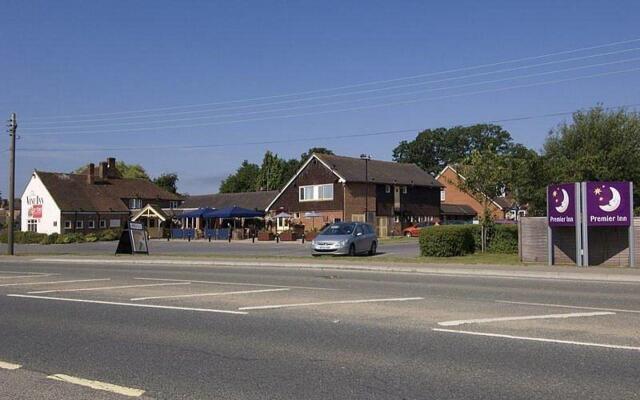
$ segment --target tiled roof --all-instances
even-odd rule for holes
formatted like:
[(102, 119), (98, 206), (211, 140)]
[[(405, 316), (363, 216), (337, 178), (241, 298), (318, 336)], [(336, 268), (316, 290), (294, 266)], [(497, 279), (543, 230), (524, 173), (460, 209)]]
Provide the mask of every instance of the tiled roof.
[(444, 215), (452, 215), (473, 216), (477, 215), (476, 211), (471, 207), (465, 204), (451, 204), (441, 203), (441, 213)]
[(236, 206), (249, 209), (264, 210), (275, 197), (279, 191), (258, 191), (258, 192), (224, 193), (201, 195), (188, 196), (180, 208), (186, 209), (197, 208), (203, 208), (207, 207), (219, 209), (220, 208)]
[(359, 158), (320, 154), (314, 154), (321, 160), (348, 182), (367, 182), (367, 176), (370, 182), (386, 184), (411, 185), (421, 186), (438, 187), (442, 186), (434, 177), (414, 164), (375, 160), (369, 160), (367, 168), (369, 173), (365, 174), (365, 161)]
[(58, 173), (39, 171), (35, 171), (62, 211), (96, 211), (100, 212), (115, 211), (129, 212), (129, 210), (123, 199), (137, 198), (152, 202), (157, 201), (180, 200), (180, 196), (169, 192), (146, 180), (138, 179), (108, 179), (92, 184), (87, 184), (87, 175)]

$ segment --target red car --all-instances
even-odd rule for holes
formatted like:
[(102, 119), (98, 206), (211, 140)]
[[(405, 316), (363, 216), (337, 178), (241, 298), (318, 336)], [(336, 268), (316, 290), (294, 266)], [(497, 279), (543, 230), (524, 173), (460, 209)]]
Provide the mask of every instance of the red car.
[(419, 237), (421, 229), (435, 224), (428, 222), (421, 222), (423, 223), (418, 223), (409, 227), (406, 228), (402, 231), (404, 236), (409, 237)]

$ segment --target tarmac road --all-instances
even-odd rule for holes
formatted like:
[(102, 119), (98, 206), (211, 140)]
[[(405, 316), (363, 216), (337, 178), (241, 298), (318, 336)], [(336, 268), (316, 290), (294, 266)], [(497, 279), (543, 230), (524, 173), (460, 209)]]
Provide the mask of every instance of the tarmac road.
[(630, 399), (639, 398), (638, 385), (640, 362), (640, 285), (624, 283), (434, 275), (258, 267), (201, 267), (122, 264), (51, 264), (31, 262), (12, 263), (4, 260), (0, 265), (0, 398), (84, 399), (127, 398), (119, 394), (46, 378), (56, 374), (114, 385), (128, 393), (162, 399)]

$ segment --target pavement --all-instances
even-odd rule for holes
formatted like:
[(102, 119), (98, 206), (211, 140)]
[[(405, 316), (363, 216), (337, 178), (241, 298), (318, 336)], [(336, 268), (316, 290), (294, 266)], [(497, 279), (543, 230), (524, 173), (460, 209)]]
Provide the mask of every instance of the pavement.
[[(150, 260), (138, 263), (138, 258), (103, 258), (102, 262), (58, 257), (56, 261), (24, 258), (0, 260), (0, 398), (94, 399), (133, 396), (162, 399), (346, 399), (623, 399), (639, 398), (637, 380), (640, 361), (640, 284), (634, 281), (614, 281), (462, 274), (400, 272), (342, 269), (338, 266), (297, 267), (290, 262), (273, 265), (230, 265), (219, 259), (216, 264), (193, 264), (193, 260)], [(619, 276), (636, 277), (636, 271), (624, 270)], [(482, 268), (453, 266), (457, 270), (478, 270)], [(484, 266), (499, 272), (510, 267)]]

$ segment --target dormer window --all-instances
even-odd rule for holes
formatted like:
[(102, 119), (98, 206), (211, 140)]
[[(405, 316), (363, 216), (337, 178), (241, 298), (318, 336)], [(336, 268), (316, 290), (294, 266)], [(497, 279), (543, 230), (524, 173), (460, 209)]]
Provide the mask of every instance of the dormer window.
[(138, 209), (142, 208), (142, 199), (133, 198), (135, 199), (129, 199), (129, 208), (132, 209)]

